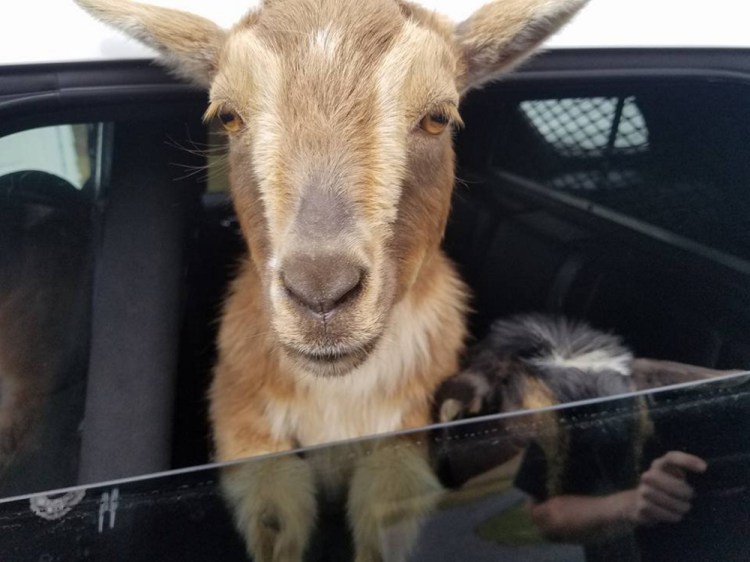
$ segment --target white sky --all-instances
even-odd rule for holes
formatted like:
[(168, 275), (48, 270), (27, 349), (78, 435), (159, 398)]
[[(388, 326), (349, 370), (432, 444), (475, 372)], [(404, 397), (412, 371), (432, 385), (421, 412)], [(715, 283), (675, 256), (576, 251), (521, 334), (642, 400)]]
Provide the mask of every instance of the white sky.
[[(557, 47), (636, 46), (750, 46), (750, 2), (743, 0), (713, 0), (709, 2), (694, 0), (593, 0), (572, 24), (550, 41), (549, 45)], [(70, 0), (12, 0), (13, 9), (5, 8), (0, 19), (0, 64), (142, 57), (150, 56), (149, 52), (117, 33), (94, 21)], [(227, 27), (255, 4), (257, 0), (151, 0), (155, 4), (192, 11), (210, 18)], [(463, 19), (487, 0), (422, 0), (423, 5), (436, 9), (458, 20)], [(2, 0), (7, 7), (11, 0)]]

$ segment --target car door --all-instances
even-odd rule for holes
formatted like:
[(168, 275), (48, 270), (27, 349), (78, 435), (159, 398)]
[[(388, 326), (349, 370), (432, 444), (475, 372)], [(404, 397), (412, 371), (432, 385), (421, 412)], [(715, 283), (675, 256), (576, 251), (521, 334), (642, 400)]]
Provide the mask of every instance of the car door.
[(0, 310), (5, 338), (0, 360), (4, 403), (4, 454), (14, 475), (0, 484), (3, 495), (8, 496), (169, 468), (176, 354), (182, 307), (180, 286), (183, 250), (189, 235), (188, 222), (197, 209), (200, 188), (190, 167), (202, 165), (189, 143), (200, 143), (206, 138), (198, 116), (204, 95), (172, 80), (145, 62), (46, 65), (5, 67), (0, 70), (0, 176), (3, 225)]
[[(0, 271), (5, 294), (48, 303), (17, 337), (54, 369), (40, 379), (13, 373), (8, 376), (34, 384), (38, 400), (30, 412), (28, 456), (17, 463), (2, 484), (0, 553), (13, 560), (241, 560), (243, 551), (221, 499), (216, 468), (190, 469), (210, 461), (203, 395), (210, 373), (215, 314), (235, 260), (243, 251), (221, 175), (204, 175), (222, 168), (205, 143), (213, 144), (200, 121), (206, 97), (144, 62), (99, 62), (0, 69), (0, 176), (3, 248)], [(531, 310), (571, 315), (624, 335), (637, 353), (724, 369), (748, 369), (748, 288), (743, 215), (747, 169), (745, 127), (750, 54), (734, 50), (557, 50), (535, 59), (518, 73), (467, 98), (462, 110), (467, 126), (457, 140), (459, 179), (446, 246), (475, 293), (473, 334), (480, 339), (494, 318)], [(461, 495), (430, 521), (417, 559), (449, 559), (486, 548), (515, 557), (581, 559), (582, 550), (512, 533), (519, 523), (523, 498), (506, 475), (468, 500)], [(715, 497), (740, 488), (727, 505), (742, 519), (743, 483), (736, 478), (748, 464), (741, 414), (747, 408), (747, 385), (738, 379), (734, 384), (715, 384), (653, 396), (665, 426), (690, 427), (697, 441), (673, 446), (694, 447), (720, 460), (722, 483), (707, 487)], [(479, 471), (471, 462), (515, 437), (492, 420), (457, 424), (446, 438), (442, 427), (421, 437), (448, 452), (448, 464), (462, 482)], [(334, 506), (321, 512), (321, 531), (310, 556), (338, 560), (349, 547), (343, 512)], [(571, 409), (571, 428), (597, 423), (592, 411)], [(622, 416), (627, 401), (603, 401), (597, 415)], [(690, 543), (702, 560), (714, 545), (708, 531)], [(6, 308), (5, 325), (16, 326), (20, 309)], [(330, 448), (332, 458), (344, 459), (345, 449)], [(726, 436), (720, 444), (710, 442), (712, 433)], [(537, 438), (551, 430), (538, 425)]]

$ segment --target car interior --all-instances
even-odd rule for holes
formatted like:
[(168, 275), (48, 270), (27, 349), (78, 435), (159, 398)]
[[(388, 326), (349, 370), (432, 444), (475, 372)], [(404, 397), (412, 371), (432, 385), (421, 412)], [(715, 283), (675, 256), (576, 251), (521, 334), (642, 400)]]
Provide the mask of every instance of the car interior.
[[(457, 182), (444, 247), (472, 289), (471, 339), (479, 342), (494, 319), (522, 312), (546, 312), (585, 320), (599, 329), (619, 334), (636, 355), (722, 369), (750, 369), (750, 216), (748, 138), (750, 127), (750, 56), (737, 51), (555, 51), (540, 55), (511, 76), (470, 94), (460, 108), (466, 126), (456, 134)], [(8, 476), (0, 480), (0, 498), (201, 465), (212, 461), (206, 394), (215, 357), (214, 341), (225, 288), (246, 251), (229, 198), (221, 136), (202, 124), (205, 94), (176, 81), (149, 63), (132, 61), (8, 69), (0, 85), (0, 136), (15, 141), (30, 130), (74, 125), (73, 143), (79, 169), (79, 185), (41, 167), (14, 169), (0, 175), (0, 290), (57, 305), (38, 313), (33, 341), (50, 368), (36, 388), (45, 396), (26, 421), (35, 442), (28, 453), (10, 461)], [(0, 295), (0, 326), (14, 325), (18, 317), (11, 298)]]

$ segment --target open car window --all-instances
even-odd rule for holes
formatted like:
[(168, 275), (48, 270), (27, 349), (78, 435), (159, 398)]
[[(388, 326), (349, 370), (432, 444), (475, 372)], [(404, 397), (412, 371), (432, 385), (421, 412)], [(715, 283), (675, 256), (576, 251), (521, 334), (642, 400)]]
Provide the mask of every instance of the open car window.
[[(598, 548), (548, 542), (529, 516), (528, 501), (571, 494), (602, 497), (637, 486), (639, 473), (667, 451), (681, 451), (702, 457), (709, 465), (705, 473), (688, 476), (696, 494), (689, 516), (679, 523), (640, 528), (617, 539), (619, 560), (743, 560), (749, 547), (750, 487), (747, 468), (750, 461), (747, 409), (750, 404), (750, 374), (737, 374), (703, 382), (648, 392), (457, 422), (406, 434), (388, 435), (220, 465), (213, 465), (0, 501), (0, 558), (12, 560), (66, 559), (85, 560), (153, 560), (156, 555), (162, 561), (243, 560), (244, 548), (237, 537), (220, 491), (221, 471), (277, 465), (285, 459), (297, 455), (323, 466), (323, 478), (331, 478), (354, 458), (366, 457), (384, 448), (397, 448), (406, 440), (428, 445), (444, 481), (455, 486), (437, 498), (403, 498), (435, 506), (426, 514), (412, 561), (460, 560), (582, 561)], [(351, 546), (345, 531), (344, 507), (324, 500), (307, 560), (346, 560)], [(392, 540), (408, 522), (399, 519), (399, 506), (383, 506), (393, 512)], [(28, 544), (36, 545), (30, 558)]]

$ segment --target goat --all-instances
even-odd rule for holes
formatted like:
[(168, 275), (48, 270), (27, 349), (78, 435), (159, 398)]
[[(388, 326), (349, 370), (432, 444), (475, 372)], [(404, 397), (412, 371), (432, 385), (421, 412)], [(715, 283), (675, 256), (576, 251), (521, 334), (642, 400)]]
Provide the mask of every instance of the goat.
[[(627, 474), (635, 475), (640, 465), (644, 445), (652, 437), (653, 429), (645, 398), (639, 395), (624, 397), (634, 392), (673, 385), (703, 381), (739, 374), (740, 370), (718, 370), (669, 361), (635, 357), (618, 336), (600, 331), (579, 320), (540, 314), (524, 314), (493, 321), (489, 335), (465, 353), (462, 371), (442, 382), (435, 395), (435, 417), (441, 422), (530, 409), (530, 414), (518, 417), (502, 417), (486, 422), (496, 432), (507, 437), (502, 444), (474, 455), (461, 455), (461, 451), (442, 450), (443, 477), (456, 486), (492, 467), (502, 465), (527, 448), (531, 439), (537, 440), (551, 467), (548, 493), (555, 496), (561, 488), (561, 479), (569, 457), (571, 433), (566, 427), (576, 424), (560, 421), (569, 415), (582, 416), (580, 407), (574, 412), (552, 408), (561, 404), (619, 396), (619, 414), (600, 418), (596, 425), (602, 443), (627, 443), (632, 455), (631, 463), (623, 462), (619, 468)], [(444, 429), (450, 443), (462, 430), (448, 425)], [(588, 416), (610, 406), (604, 403), (587, 405)], [(592, 439), (593, 430), (587, 430), (586, 439)], [(630, 416), (622, 414), (631, 408)]]
[[(441, 248), (455, 176), (451, 131), (462, 123), (458, 110), (460, 97), (514, 67), (573, 16), (587, 0), (495, 0), (459, 24), (404, 0), (266, 0), (228, 31), (203, 18), (182, 12), (123, 0), (75, 0), (93, 15), (158, 50), (171, 70), (209, 90), (207, 119), (217, 117), (228, 132), (232, 198), (249, 254), (231, 288), (223, 312), (218, 342), (219, 358), (209, 398), (218, 461), (227, 461), (364, 436), (424, 426), (431, 421), (432, 396), (439, 384), (456, 371), (466, 332), (467, 290)], [(227, 467), (223, 485), (234, 507), (236, 521), (255, 560), (300, 561), (315, 521), (316, 491), (322, 473), (314, 459), (286, 455)], [(409, 504), (415, 521), (441, 489), (420, 443), (404, 438), (357, 455), (341, 472), (348, 485), (347, 505), (358, 561), (405, 558), (413, 541), (413, 527), (395, 553), (385, 553), (379, 540), (392, 506)], [(337, 481), (330, 489), (347, 488)]]

